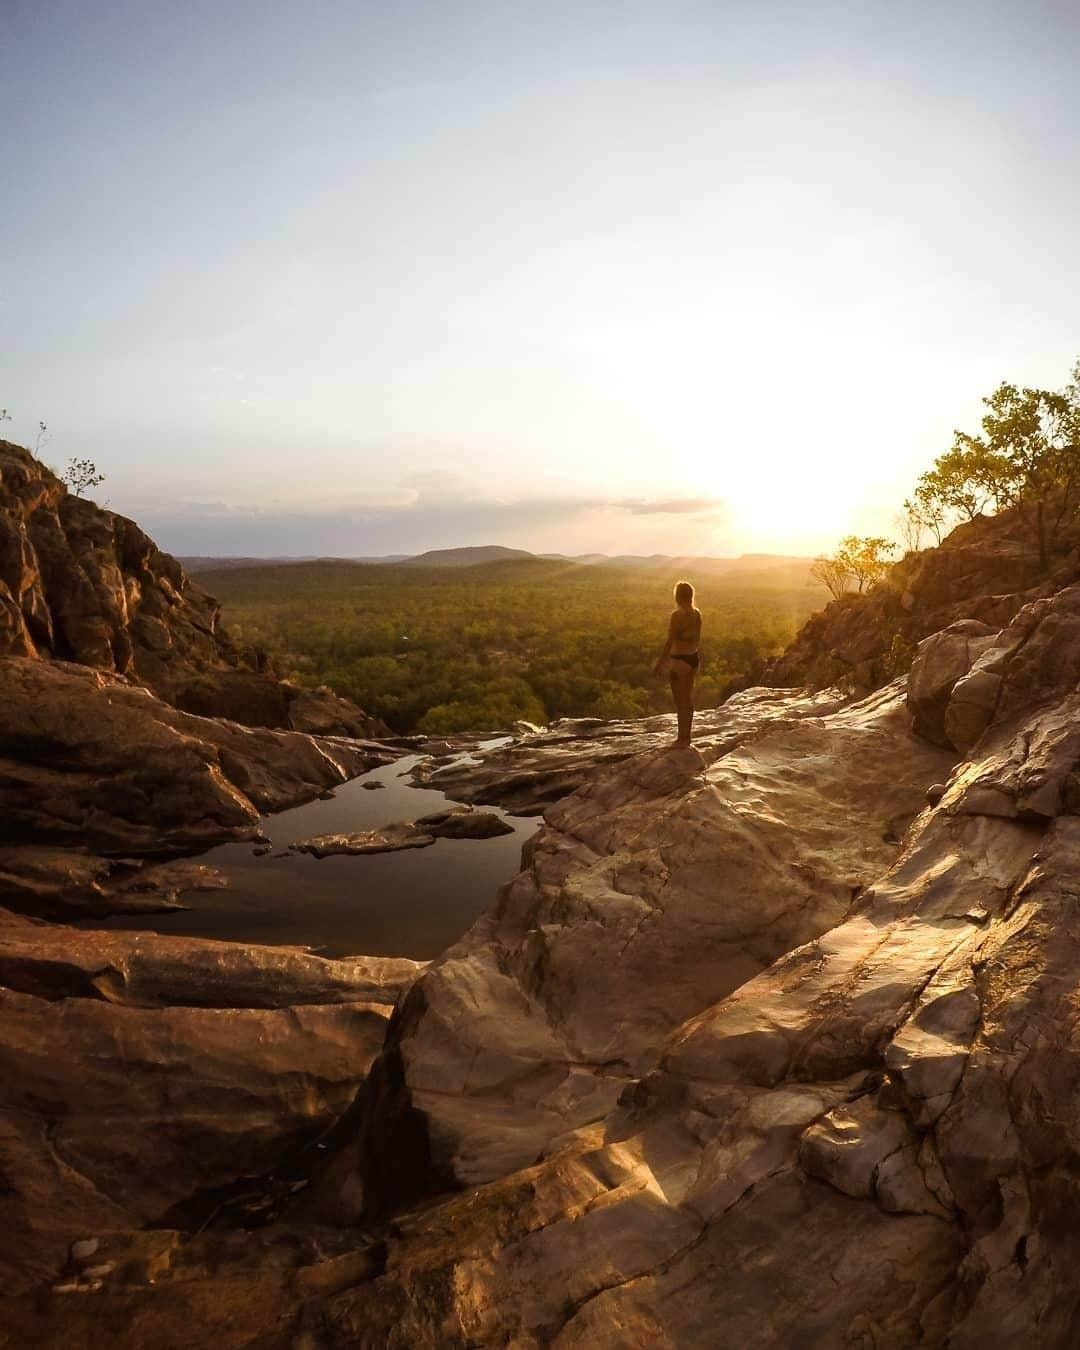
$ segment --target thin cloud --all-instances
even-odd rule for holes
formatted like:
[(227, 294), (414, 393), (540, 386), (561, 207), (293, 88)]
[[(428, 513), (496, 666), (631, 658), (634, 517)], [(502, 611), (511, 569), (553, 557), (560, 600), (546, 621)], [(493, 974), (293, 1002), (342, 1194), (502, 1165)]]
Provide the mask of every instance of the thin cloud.
[(648, 499), (626, 499), (613, 504), (619, 508), (635, 515), (669, 514), (674, 515), (706, 515), (727, 514), (727, 503), (722, 499), (709, 497), (652, 500)]

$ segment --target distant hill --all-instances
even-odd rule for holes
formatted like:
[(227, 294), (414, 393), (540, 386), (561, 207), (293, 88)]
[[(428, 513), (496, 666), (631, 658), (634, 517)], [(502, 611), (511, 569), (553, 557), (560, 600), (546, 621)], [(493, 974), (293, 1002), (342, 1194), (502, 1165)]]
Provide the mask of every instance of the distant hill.
[(487, 545), (433, 550), (416, 555), (400, 554), (354, 557), (296, 556), (290, 557), (180, 556), (179, 561), (189, 573), (218, 572), (225, 570), (310, 563), (461, 568), (511, 562), (556, 562), (580, 566), (669, 571), (673, 569), (694, 578), (694, 574), (715, 576), (788, 570), (790, 577), (807, 572), (813, 560), (796, 556), (750, 553), (732, 557), (676, 557), (664, 554), (630, 555), (536, 553), (498, 545)]
[(192, 574), (213, 571), (317, 562), (334, 563), (353, 563), (370, 565), (381, 564), (394, 564), (406, 561), (410, 555), (394, 554), (374, 557), (336, 558), (316, 555), (304, 556), (253, 557), (233, 556), (178, 555), (178, 560), (187, 572)]
[(431, 550), (405, 559), (404, 564), (410, 566), (467, 567), (496, 562), (531, 560), (538, 556), (527, 551), (496, 545)]

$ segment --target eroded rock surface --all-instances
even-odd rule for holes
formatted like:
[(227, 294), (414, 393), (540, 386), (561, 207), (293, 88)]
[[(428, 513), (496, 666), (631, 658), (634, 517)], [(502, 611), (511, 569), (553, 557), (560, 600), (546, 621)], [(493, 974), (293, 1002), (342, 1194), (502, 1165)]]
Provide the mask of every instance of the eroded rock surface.
[[(462, 941), (429, 967), (398, 1004), (383, 1052), (344, 1115), (339, 1116), (325, 1164), (276, 1223), (256, 1234), (132, 1233), (133, 1219), (173, 1202), (113, 1141), (90, 1138), (87, 1111), (107, 1112), (120, 1025), (108, 1018), (167, 1019), (131, 1042), (152, 1067), (173, 1037), (168, 1073), (141, 1077), (140, 1110), (176, 1109), (165, 1135), (212, 1123), (206, 1169), (220, 1176), (230, 1117), (209, 1109), (195, 1073), (190, 1019), (201, 1018), (199, 1073), (213, 1067), (291, 1129), (323, 1109), (345, 1074), (332, 1049), (350, 1002), (302, 1003), (299, 1008), (146, 1007), (160, 984), (172, 989), (170, 959), (138, 978), (132, 951), (100, 950), (92, 960), (42, 950), (28, 960), (13, 938), (14, 989), (3, 995), (1, 1039), (17, 1068), (0, 1079), (31, 1089), (6, 1118), (4, 1177), (20, 1176), (25, 1228), (40, 1198), (56, 1230), (27, 1249), (10, 1244), (0, 1346), (615, 1347), (1072, 1347), (1080, 1337), (1080, 586), (983, 618), (990, 632), (951, 634), (913, 699), (948, 746), (911, 734), (903, 682), (859, 701), (752, 690), (704, 720), (699, 748), (689, 753), (662, 749), (663, 723), (537, 735), (465, 766), (477, 801), (505, 790), (533, 803), (581, 785), (548, 807), (523, 871)], [(228, 1042), (204, 1031), (218, 1016), (291, 1019), (238, 1036), (242, 1068)], [(68, 1097), (45, 1047), (88, 1066), (86, 1107)], [(255, 1164), (280, 1148), (245, 1118), (244, 1150)], [(68, 1233), (103, 1235), (87, 1259), (57, 1256)], [(310, 988), (322, 967), (292, 969), (286, 984)], [(225, 971), (221, 988), (238, 991), (241, 975)]]
[[(405, 1002), (376, 1080), (383, 1098), (359, 1147), (376, 1190), (421, 1179), (424, 1166), (433, 1185), (482, 1183), (530, 1162), (566, 1130), (603, 1117), (629, 1082), (651, 1069), (670, 1030), (757, 974), (782, 954), (842, 922), (859, 891), (894, 858), (901, 834), (923, 804), (926, 785), (946, 773), (952, 758), (911, 736), (900, 686), (815, 717), (802, 697), (741, 695), (712, 717), (702, 751), (653, 750), (596, 773), (591, 783), (547, 810), (545, 827), (527, 846), (527, 867), (465, 938), (432, 966)], [(404, 1157), (400, 1144), (406, 1124), (418, 1134), (419, 1157)]]
[(376, 744), (245, 727), (182, 713), (126, 680), (71, 663), (0, 656), (0, 900), (44, 913), (101, 912), (108, 907), (110, 876), (125, 880), (131, 872), (125, 858), (193, 851), (229, 839), (257, 837), (259, 813), (292, 806), (395, 756)]
[(907, 671), (921, 641), (961, 621), (972, 621), (996, 632), (1006, 625), (1031, 601), (1049, 596), (1080, 579), (1080, 512), (1065, 518), (1054, 538), (1048, 568), (1041, 568), (1031, 522), (1015, 509), (964, 523), (951, 532), (939, 546), (909, 553), (889, 571), (883, 581), (864, 594), (849, 594), (831, 603), (805, 625), (789, 648), (754, 672), (751, 682), (773, 685), (828, 686), (839, 684), (862, 691), (877, 687)]
[[(1080, 818), (1065, 786), (1080, 754), (1072, 735), (1080, 658), (1080, 595), (1075, 590), (1030, 607), (1015, 622), (1026, 637), (1003, 667), (1002, 695), (971, 762), (958, 766), (938, 807), (917, 817), (896, 860), (856, 900), (846, 917), (682, 1022), (665, 1040), (655, 1067), (632, 1079), (601, 1121), (552, 1138), (532, 1165), (395, 1222), (384, 1274), (304, 1308), (299, 1323), (318, 1345), (755, 1346), (825, 1345), (1072, 1346), (1080, 1328), (1080, 1288), (1074, 1275), (1080, 1242), (1080, 1196), (1075, 1183), (1080, 985)], [(444, 972), (436, 962), (400, 1018), (399, 1082), (411, 1072), (410, 1043), (441, 1003), (423, 994)], [(468, 1135), (463, 1112), (448, 1128), (436, 1106), (435, 1150)], [(475, 1159), (490, 1145), (490, 1132), (469, 1134)], [(521, 1072), (514, 1091), (528, 1094), (535, 1078)], [(575, 989), (562, 1018), (572, 1023), (580, 992)]]
[[(671, 744), (677, 732), (673, 715), (650, 718), (610, 722), (595, 718), (560, 719), (546, 729), (534, 728), (516, 735), (514, 741), (486, 750), (464, 741), (452, 748), (458, 752), (450, 763), (428, 758), (415, 767), (414, 781), (437, 788), (460, 801), (499, 806), (516, 815), (541, 815), (549, 805), (593, 780), (603, 768)], [(802, 691), (756, 689), (719, 709), (700, 711), (695, 720), (695, 744), (706, 757), (712, 758), (752, 727), (768, 704), (782, 699), (786, 717), (813, 716), (842, 705), (847, 700), (834, 689), (811, 695)]]
[(422, 967), (415, 962), (386, 958), (322, 959), (305, 951), (120, 932), (94, 933), (20, 919), (0, 910), (0, 1272), (8, 1294), (57, 1278), (73, 1241), (123, 1233), (160, 1220), (169, 1209), (199, 1192), (270, 1170), (291, 1147), (324, 1129), (346, 1109), (380, 1046), (393, 1003)]

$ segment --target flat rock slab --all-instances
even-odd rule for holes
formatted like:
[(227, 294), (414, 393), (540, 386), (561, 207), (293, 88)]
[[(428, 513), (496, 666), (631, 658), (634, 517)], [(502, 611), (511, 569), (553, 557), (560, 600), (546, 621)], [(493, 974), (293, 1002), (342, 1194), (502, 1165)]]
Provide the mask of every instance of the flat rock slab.
[(472, 839), (484, 839), (512, 833), (514, 828), (494, 811), (476, 810), (462, 805), (431, 814), (417, 820), (416, 827), (439, 838)]
[(295, 842), (289, 846), (289, 853), (307, 853), (319, 858), (336, 855), (355, 855), (376, 854), (430, 846), (435, 843), (434, 835), (424, 833), (411, 823), (404, 822), (387, 826), (381, 829), (322, 835)]
[(423, 817), (415, 822), (397, 822), (378, 829), (318, 836), (290, 844), (290, 851), (308, 853), (319, 858), (340, 854), (353, 855), (375, 854), (431, 846), (439, 838), (470, 839), (485, 839), (514, 832), (513, 828), (494, 811), (478, 811), (466, 806), (458, 806)]

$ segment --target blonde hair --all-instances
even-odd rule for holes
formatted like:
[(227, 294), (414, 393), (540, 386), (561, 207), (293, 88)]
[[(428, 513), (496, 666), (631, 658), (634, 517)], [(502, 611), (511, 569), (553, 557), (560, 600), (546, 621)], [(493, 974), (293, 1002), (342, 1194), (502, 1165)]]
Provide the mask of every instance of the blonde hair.
[(693, 604), (694, 596), (694, 588), (692, 584), (686, 581), (679, 581), (674, 588), (674, 599), (677, 604)]

